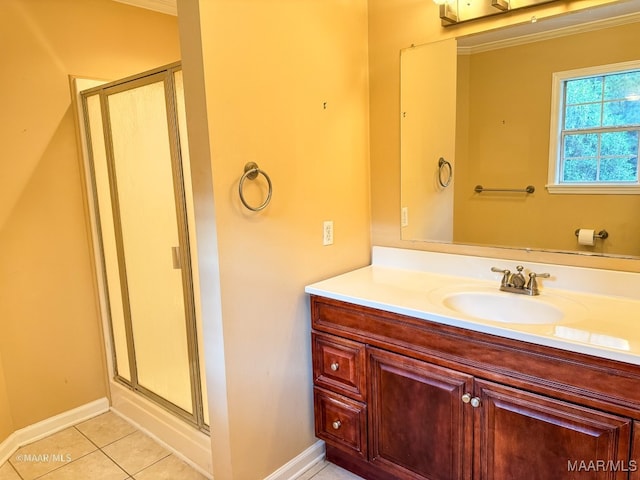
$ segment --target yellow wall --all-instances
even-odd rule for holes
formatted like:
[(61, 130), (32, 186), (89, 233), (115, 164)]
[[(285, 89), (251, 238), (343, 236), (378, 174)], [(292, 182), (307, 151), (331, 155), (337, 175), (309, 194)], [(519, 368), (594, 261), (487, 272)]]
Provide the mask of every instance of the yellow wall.
[(4, 369), (1, 354), (0, 356), (0, 412), (2, 412), (0, 415), (0, 442), (8, 437), (14, 431), (13, 422), (9, 400), (6, 387), (6, 383), (4, 373)]
[[(457, 172), (454, 208), (454, 240), (464, 243), (499, 244), (525, 247), (640, 255), (640, 227), (637, 222), (629, 222), (640, 208), (640, 197), (636, 195), (573, 195), (551, 194), (543, 187), (547, 183), (551, 106), (551, 73), (586, 67), (636, 60), (640, 35), (638, 23), (474, 54), (462, 60), (471, 64), (471, 76), (466, 78), (472, 91), (471, 104), (466, 106), (469, 116), (459, 113), (459, 118), (471, 121), (468, 138), (456, 137), (468, 142), (465, 150), (457, 149)], [(536, 186), (535, 195), (474, 195), (473, 188), (478, 184), (497, 187), (520, 188), (531, 184)], [(606, 242), (597, 242), (595, 247), (579, 247), (573, 231), (582, 228), (607, 229), (610, 235)]]
[[(202, 54), (194, 25), (186, 19), (198, 16), (193, 2), (178, 2), (187, 111), (192, 167), (201, 174), (211, 170), (219, 255), (220, 313), (203, 298), (203, 316), (213, 437), (214, 477), (222, 479), (262, 479), (314, 443), (308, 302), (304, 285), (369, 263), (370, 255), (368, 153), (367, 1), (285, 0), (199, 0)], [(273, 198), (268, 208), (255, 214), (242, 207), (238, 196), (238, 182), (247, 161), (255, 161), (273, 180)], [(201, 287), (204, 298), (216, 293), (214, 258), (201, 249)], [(200, 177), (194, 186), (200, 235), (207, 229), (208, 187)], [(335, 244), (322, 246), (322, 223), (332, 219), (335, 227)], [(206, 132), (195, 117), (209, 120)], [(204, 81), (196, 81), (202, 72)], [(218, 349), (224, 347), (224, 359)]]
[[(519, 258), (522, 254), (517, 250), (405, 241), (400, 240), (400, 138), (399, 111), (400, 87), (399, 62), (400, 50), (411, 46), (527, 21), (534, 12), (538, 19), (611, 2), (598, 0), (584, 0), (572, 2), (557, 2), (531, 10), (525, 10), (471, 22), (447, 28), (441, 27), (437, 7), (432, 1), (418, 0), (369, 0), (369, 41), (370, 105), (370, 133), (372, 228), (372, 244), (479, 255), (498, 256), (506, 259)], [(552, 262), (636, 271), (640, 271), (639, 262), (599, 257), (589, 257), (535, 252), (526, 255), (532, 261)]]
[(176, 18), (106, 0), (3, 0), (0, 4), (0, 29), (3, 47), (3, 74), (0, 79), (3, 102), (0, 120), (0, 232), (0, 350), (5, 381), (0, 386), (0, 442), (6, 438), (7, 410), (3, 406), (3, 388), (12, 414), (12, 429), (18, 429), (107, 395), (105, 366), (83, 192), (83, 187), (69, 87), (69, 75), (107, 79), (118, 78), (178, 60), (180, 56)]

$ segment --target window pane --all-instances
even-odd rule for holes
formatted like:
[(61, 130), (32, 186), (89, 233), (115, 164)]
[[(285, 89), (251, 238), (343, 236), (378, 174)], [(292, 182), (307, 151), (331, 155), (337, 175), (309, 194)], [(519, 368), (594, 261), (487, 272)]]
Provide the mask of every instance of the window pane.
[(603, 133), (601, 136), (601, 156), (607, 156), (621, 155), (624, 156), (637, 156), (638, 152), (638, 131), (623, 131), (619, 132)]
[(600, 181), (621, 182), (633, 182), (637, 181), (637, 157), (632, 158), (614, 158), (604, 159), (601, 161), (600, 174)]
[(602, 102), (602, 91), (603, 77), (591, 77), (574, 80), (570, 80), (566, 82), (566, 104), (568, 105), (580, 103), (595, 102)]
[(601, 106), (600, 102), (595, 104), (588, 104), (572, 106), (567, 106), (565, 113), (565, 130), (571, 130), (600, 127), (601, 121)]
[(563, 182), (593, 182), (597, 180), (597, 159), (588, 159), (586, 160), (565, 160), (563, 172)]
[(563, 152), (563, 158), (589, 157), (596, 157), (598, 150), (598, 134), (575, 134), (565, 136)]
[(605, 103), (603, 111), (603, 126), (625, 126), (637, 124), (640, 124), (640, 101), (615, 101)]
[(636, 71), (632, 72), (627, 72), (616, 74), (606, 76), (605, 83), (605, 100), (629, 99), (635, 97), (640, 97), (640, 71)]

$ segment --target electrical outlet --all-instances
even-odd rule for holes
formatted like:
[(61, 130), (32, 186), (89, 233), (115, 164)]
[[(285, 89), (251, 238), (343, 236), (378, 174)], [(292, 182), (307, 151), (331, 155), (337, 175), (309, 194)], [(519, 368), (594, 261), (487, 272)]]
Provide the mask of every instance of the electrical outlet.
[(332, 245), (334, 241), (333, 222), (334, 221), (324, 221), (323, 224), (323, 245), (327, 246), (328, 245)]
[(402, 207), (401, 212), (401, 226), (403, 227), (407, 227), (409, 223), (408, 214), (408, 207)]

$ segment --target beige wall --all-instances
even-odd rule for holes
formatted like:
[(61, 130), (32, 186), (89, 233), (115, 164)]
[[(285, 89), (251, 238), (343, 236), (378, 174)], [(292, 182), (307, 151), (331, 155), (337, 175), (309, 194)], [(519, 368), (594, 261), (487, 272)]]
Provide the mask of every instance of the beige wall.
[[(197, 116), (209, 119), (207, 132), (199, 124), (189, 123), (192, 167), (199, 172), (212, 171), (219, 259), (220, 312), (204, 298), (203, 311), (213, 437), (214, 477), (221, 479), (262, 479), (314, 443), (308, 302), (304, 285), (369, 263), (370, 256), (368, 159), (367, 16), (366, 0), (348, 1), (304, 0), (200, 0), (200, 16), (202, 55), (198, 55), (199, 41), (187, 19), (198, 14), (192, 2), (178, 2), (187, 112), (192, 123)], [(273, 180), (273, 198), (267, 209), (255, 214), (241, 206), (237, 190), (245, 162), (256, 161)], [(216, 235), (207, 229), (208, 187), (200, 177), (195, 184), (199, 235)], [(216, 295), (214, 257), (201, 250), (201, 285), (203, 297)], [(322, 246), (322, 221), (334, 220), (335, 244)], [(252, 196), (253, 185), (246, 186), (253, 203), (261, 200)], [(206, 111), (200, 109), (206, 93)], [(205, 82), (196, 81), (202, 71)]]
[[(532, 10), (528, 10), (471, 22), (457, 26), (445, 28), (441, 27), (436, 4), (430, 1), (420, 0), (369, 0), (369, 46), (370, 102), (372, 241), (374, 245), (383, 245), (509, 258), (518, 258), (522, 255), (519, 251), (482, 247), (475, 247), (406, 241), (400, 240), (400, 183), (399, 68), (399, 53), (401, 49), (425, 43), (526, 21), (532, 16)], [(609, 258), (540, 253), (527, 254), (530, 260), (640, 271), (638, 261), (613, 260)], [(535, 9), (535, 15), (539, 18), (607, 3), (608, 1), (586, 0), (577, 2), (557, 2)]]
[[(468, 137), (456, 136), (468, 142), (465, 149), (457, 149), (454, 240), (459, 242), (477, 244), (500, 244), (526, 247), (622, 254), (640, 255), (640, 227), (637, 222), (628, 222), (640, 210), (640, 195), (573, 195), (549, 194), (546, 189), (549, 155), (549, 135), (551, 112), (551, 73), (586, 67), (636, 60), (640, 38), (639, 23), (627, 25), (474, 54), (462, 60), (471, 64), (471, 74), (466, 79), (473, 93), (467, 109), (470, 124)], [(536, 194), (529, 196), (481, 196), (472, 194), (476, 184), (498, 187), (521, 188), (531, 184), (536, 186)], [(574, 231), (579, 227), (605, 229), (611, 234), (607, 241), (597, 242), (595, 247), (578, 247)]]
[(12, 429), (18, 429), (107, 395), (104, 357), (84, 204), (83, 187), (69, 87), (69, 75), (107, 79), (123, 77), (180, 59), (176, 18), (105, 0), (3, 0), (0, 4), (0, 30), (3, 40), (3, 74), (0, 79), (3, 102), (0, 124), (0, 231), (0, 350), (5, 380), (0, 387), (0, 442), (6, 437), (7, 411), (3, 406), (3, 389), (12, 414)]

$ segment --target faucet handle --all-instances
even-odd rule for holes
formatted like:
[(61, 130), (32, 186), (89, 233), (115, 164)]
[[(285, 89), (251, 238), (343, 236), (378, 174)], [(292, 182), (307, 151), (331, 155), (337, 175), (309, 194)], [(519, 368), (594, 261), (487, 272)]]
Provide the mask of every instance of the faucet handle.
[(538, 293), (538, 287), (536, 279), (537, 277), (544, 278), (549, 278), (551, 275), (548, 273), (540, 273), (530, 272), (529, 275), (529, 280), (527, 284), (526, 289), (530, 291), (533, 295), (537, 295)]
[(511, 271), (507, 269), (502, 269), (495, 267), (491, 267), (491, 272), (502, 273), (503, 277), (501, 281), (501, 286), (505, 286), (508, 285), (510, 279)]
[(548, 278), (552, 275), (549, 273), (540, 273), (530, 272), (529, 275), (530, 277), (537, 278), (535, 277), (544, 278)]
[(506, 269), (501, 269), (497, 267), (491, 267), (491, 271), (493, 272), (500, 273), (504, 273), (509, 272), (510, 274), (510, 271)]

